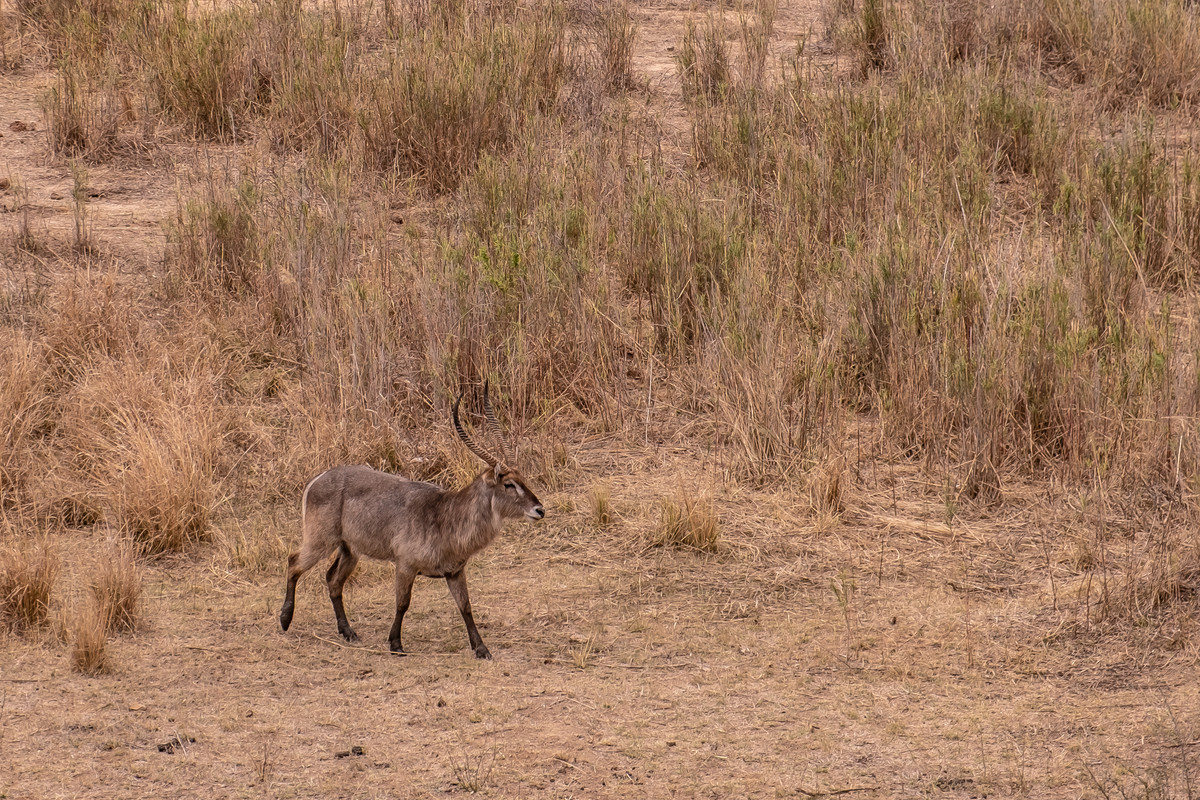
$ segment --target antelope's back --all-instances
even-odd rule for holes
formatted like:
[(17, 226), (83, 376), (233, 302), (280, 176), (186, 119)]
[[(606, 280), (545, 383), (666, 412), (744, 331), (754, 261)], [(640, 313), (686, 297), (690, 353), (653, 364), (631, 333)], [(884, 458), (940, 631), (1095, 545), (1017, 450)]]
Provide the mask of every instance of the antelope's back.
[(315, 503), (323, 503), (339, 517), (340, 537), (356, 554), (378, 559), (395, 560), (396, 556), (422, 547), (431, 523), (431, 508), (444, 491), (433, 484), (408, 479), (362, 466), (345, 466), (334, 468), (319, 476), (308, 489), (310, 514)]

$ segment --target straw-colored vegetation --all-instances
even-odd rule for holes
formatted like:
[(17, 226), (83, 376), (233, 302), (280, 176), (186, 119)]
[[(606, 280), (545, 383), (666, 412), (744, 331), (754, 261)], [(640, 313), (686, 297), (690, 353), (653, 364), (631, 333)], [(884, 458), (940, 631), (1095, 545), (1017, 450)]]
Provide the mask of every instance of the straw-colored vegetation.
[(7, 541), (0, 553), (0, 620), (7, 628), (18, 632), (31, 631), (46, 624), (49, 620), (50, 598), (60, 566), (59, 555), (47, 539), (30, 530), (22, 530)]
[[(77, 672), (147, 686), (174, 670), (155, 702), (174, 704), (189, 675), (224, 717), (178, 701), (149, 735), (189, 742), (193, 723), (234, 752), (254, 741), (246, 778), (283, 794), (371, 793), (363, 770), (410, 769), (418, 787), (511, 795), (714, 794), (1191, 796), (1197, 719), (1195, 615), (1200, 578), (1200, 12), (1182, 0), (827, 2), (816, 13), (778, 0), (706, 5), (685, 13), (588, 0), (192, 3), (162, 0), (19, 0), (0, 6), (0, 114), (7, 160), (0, 186), (0, 623), (15, 632), (70, 618), (64, 637), (6, 636), (0, 662), (49, 673), (60, 656)], [(551, 512), (543, 526), (516, 531), (471, 570), (477, 617), (504, 630), (495, 675), (276, 635), (270, 623), (305, 481), (333, 463), (357, 463), (456, 486), (476, 468), (447, 432), (449, 402), (489, 379), (529, 480)], [(337, 726), (349, 714), (332, 696), (357, 705), (378, 746), (440, 744), (444, 760), (372, 753), (320, 763), (352, 771), (305, 775), (303, 747), (341, 747), (305, 725)], [(466, 642), (437, 597), (415, 600), (412, 627), (430, 652), (454, 652)], [(182, 774), (150, 769), (144, 792), (191, 792), (218, 778), (202, 730)], [(0, 797), (60, 791), (59, 772), (22, 750), (23, 781), (0, 777)], [(294, 720), (260, 723), (241, 699), (258, 690), (287, 694)], [(558, 719), (578, 704), (595, 726), (562, 737), (522, 717), (533, 705)], [(37, 724), (20, 684), (0, 688), (2, 726)], [(390, 615), (388, 582), (366, 567), (358, 587)], [(121, 775), (141, 740), (93, 747)], [(700, 731), (673, 714), (651, 733), (645, 721), (673, 704), (702, 719)], [(1122, 711), (1097, 712), (1106, 685), (1130, 691)], [(213, 686), (191, 657), (244, 676)], [(447, 727), (485, 722), (494, 740)], [(947, 747), (973, 766), (947, 773)], [(422, 709), (394, 738), (395, 714)], [(1081, 708), (1070, 721), (1047, 716), (1064, 705)]]

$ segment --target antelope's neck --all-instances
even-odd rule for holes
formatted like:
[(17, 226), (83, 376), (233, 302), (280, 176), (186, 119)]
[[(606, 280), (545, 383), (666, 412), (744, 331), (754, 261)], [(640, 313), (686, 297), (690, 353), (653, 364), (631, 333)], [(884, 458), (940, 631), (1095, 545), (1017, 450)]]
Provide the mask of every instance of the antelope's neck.
[(445, 500), (445, 511), (456, 540), (456, 548), (465, 559), (487, 546), (498, 535), (501, 525), (500, 515), (493, 509), (493, 490), (482, 475), (460, 490), (447, 494)]

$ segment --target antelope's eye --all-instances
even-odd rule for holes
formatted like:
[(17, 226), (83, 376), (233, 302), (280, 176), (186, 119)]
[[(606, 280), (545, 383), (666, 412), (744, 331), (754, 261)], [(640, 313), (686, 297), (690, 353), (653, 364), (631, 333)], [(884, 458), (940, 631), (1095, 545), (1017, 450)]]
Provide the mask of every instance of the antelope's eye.
[(504, 485), (506, 489), (515, 489), (517, 488), (515, 483), (511, 481), (506, 481)]

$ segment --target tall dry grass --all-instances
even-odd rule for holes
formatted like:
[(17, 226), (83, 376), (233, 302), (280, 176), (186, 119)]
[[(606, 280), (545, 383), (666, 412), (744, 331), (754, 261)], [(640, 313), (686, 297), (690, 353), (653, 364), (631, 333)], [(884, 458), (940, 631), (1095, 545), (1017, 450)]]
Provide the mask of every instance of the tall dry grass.
[(19, 516), (15, 518), (5, 518), (6, 538), (0, 545), (0, 619), (7, 628), (20, 632), (34, 630), (48, 622), (51, 597), (61, 563), (58, 551), (48, 538), (30, 535), (31, 520)]
[(553, 3), (486, 15), (471, 3), (463, 3), (453, 17), (446, 15), (444, 26), (401, 36), (380, 75), (366, 79), (361, 90), (360, 119), (366, 164), (377, 170), (396, 173), (401, 179), (414, 178), (436, 192), (452, 191), (483, 154), (509, 144), (520, 130), (541, 113), (553, 112), (560, 102), (568, 68), (568, 44), (562, 9)]
[(60, 431), (63, 448), (73, 454), (78, 474), (94, 488), (95, 501), (115, 528), (132, 539), (144, 553), (175, 551), (208, 536), (210, 514), (220, 499), (220, 484), (216, 470), (223, 437), (222, 411), (214, 402), (214, 383), (204, 364), (99, 364), (91, 368), (64, 399)]
[(128, 543), (113, 542), (102, 555), (89, 582), (90, 603), (108, 631), (135, 631), (141, 622), (142, 573), (136, 557), (136, 548)]
[(0, 413), (7, 422), (0, 431), (0, 510), (13, 508), (27, 501), (30, 484), (36, 477), (37, 464), (38, 434), (50, 420), (50, 400), (45, 391), (46, 372), (42, 344), (31, 339), (24, 331), (7, 331), (1, 340), (8, 356), (0, 367)]
[(102, 609), (91, 603), (77, 613), (70, 626), (71, 645), (71, 665), (73, 670), (85, 675), (100, 675), (110, 671), (111, 665), (108, 648), (108, 622)]

